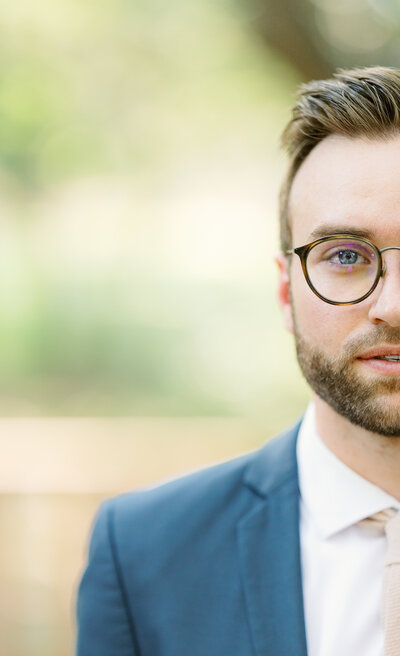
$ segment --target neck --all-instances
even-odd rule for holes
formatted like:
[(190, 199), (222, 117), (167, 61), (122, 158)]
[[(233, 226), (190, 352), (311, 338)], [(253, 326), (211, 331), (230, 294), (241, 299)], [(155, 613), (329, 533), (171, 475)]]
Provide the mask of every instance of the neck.
[(316, 423), (318, 434), (326, 446), (346, 465), (354, 471), (395, 498), (400, 500), (400, 437), (386, 437), (366, 430), (349, 422), (346, 418), (340, 415), (315, 394), (314, 399), (316, 410)]

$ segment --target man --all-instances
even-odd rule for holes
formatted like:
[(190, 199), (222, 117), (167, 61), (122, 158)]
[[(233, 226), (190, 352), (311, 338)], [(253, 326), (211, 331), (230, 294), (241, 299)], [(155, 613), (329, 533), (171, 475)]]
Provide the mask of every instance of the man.
[(400, 70), (378, 67), (338, 72), (333, 79), (304, 84), (283, 139), (291, 157), (281, 196), (281, 253), (277, 259), (279, 270), (279, 300), (288, 330), (294, 334), (300, 367), (315, 394), (302, 422), (258, 451), (149, 490), (130, 494), (105, 503), (99, 514), (91, 542), (88, 566), (81, 584), (78, 603), (78, 656), (400, 656), (400, 492)]

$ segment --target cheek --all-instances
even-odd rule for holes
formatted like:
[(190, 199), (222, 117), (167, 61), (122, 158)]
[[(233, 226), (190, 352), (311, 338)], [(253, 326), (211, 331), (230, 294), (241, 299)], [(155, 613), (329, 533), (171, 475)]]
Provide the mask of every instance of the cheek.
[(328, 349), (337, 349), (341, 344), (360, 324), (360, 309), (355, 306), (344, 307), (331, 305), (318, 298), (311, 290), (305, 281), (293, 275), (291, 285), (294, 314), (298, 331), (307, 341)]

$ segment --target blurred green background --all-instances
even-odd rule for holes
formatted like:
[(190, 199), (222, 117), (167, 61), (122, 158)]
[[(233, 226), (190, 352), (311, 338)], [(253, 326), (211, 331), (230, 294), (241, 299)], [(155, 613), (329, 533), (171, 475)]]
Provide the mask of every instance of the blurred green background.
[(74, 601), (92, 516), (101, 498), (255, 448), (301, 414), (310, 396), (295, 363), (293, 340), (285, 332), (275, 297), (276, 275), (273, 258), (278, 249), (277, 196), (286, 161), (278, 146), (279, 135), (290, 116), (296, 87), (302, 81), (331, 75), (335, 68), (379, 64), (400, 66), (400, 5), (398, 0), (212, 0), (40, 0), (20, 0), (0, 6), (0, 418), (0, 515), (4, 537), (0, 546), (0, 656), (66, 656), (74, 651)]
[(254, 16), (231, 2), (169, 0), (80, 2), (42, 0), (40, 5), (25, 0), (0, 9), (0, 414), (17, 416), (36, 415), (232, 416), (275, 412), (282, 397), (282, 385), (299, 413), (305, 393), (294, 366), (292, 342), (284, 337), (275, 299), (276, 280), (273, 257), (277, 250), (276, 198), (284, 161), (278, 150), (278, 135), (288, 117), (294, 90), (301, 77), (253, 31)]

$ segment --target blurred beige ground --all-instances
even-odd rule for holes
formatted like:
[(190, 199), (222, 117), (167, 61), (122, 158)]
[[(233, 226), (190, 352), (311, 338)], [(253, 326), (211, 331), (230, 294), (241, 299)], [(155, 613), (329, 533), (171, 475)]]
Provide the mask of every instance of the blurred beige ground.
[(0, 441), (3, 457), (0, 462), (0, 517), (2, 532), (0, 547), (0, 656), (68, 656), (74, 651), (74, 607), (77, 584), (84, 565), (90, 527), (97, 508), (103, 498), (166, 479), (256, 448), (281, 427), (268, 426), (268, 430), (241, 420), (220, 418), (216, 419), (0, 419)]

